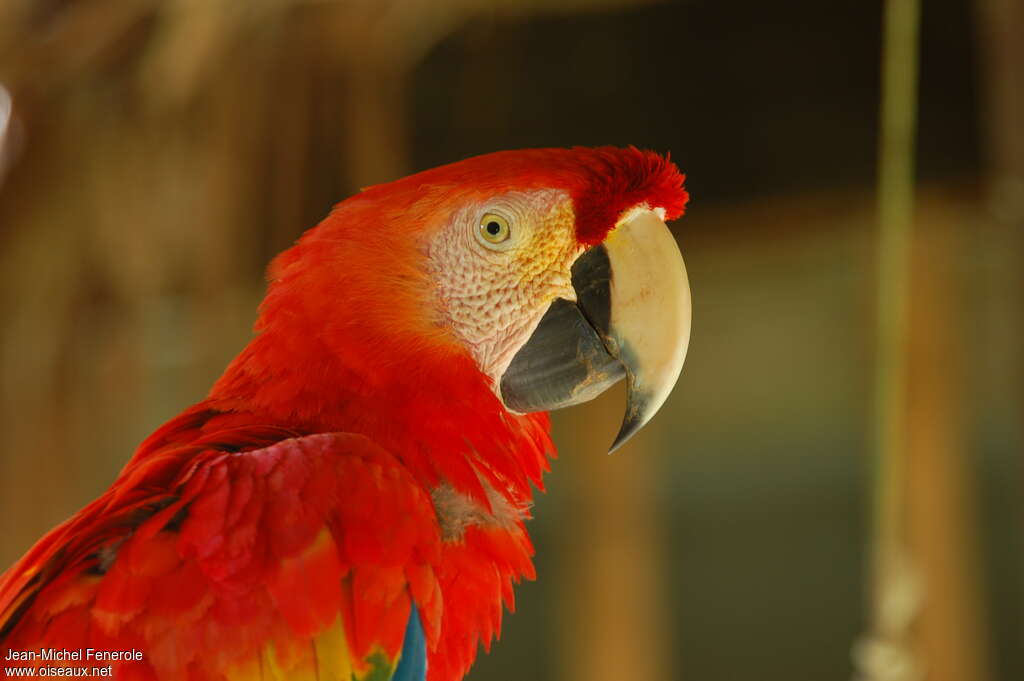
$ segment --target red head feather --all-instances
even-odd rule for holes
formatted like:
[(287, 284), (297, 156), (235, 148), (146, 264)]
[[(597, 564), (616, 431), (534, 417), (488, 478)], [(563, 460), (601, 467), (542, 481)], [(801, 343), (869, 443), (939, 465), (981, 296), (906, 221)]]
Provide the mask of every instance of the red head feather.
[(474, 157), (419, 173), (395, 182), (369, 188), (363, 195), (373, 198), (379, 192), (402, 190), (422, 191), (429, 187), (439, 185), (462, 196), (469, 194), (480, 196), (492, 195), (503, 191), (547, 188), (565, 190), (572, 198), (576, 215), (577, 233), (580, 242), (589, 245), (600, 243), (625, 211), (639, 204), (664, 209), (667, 221), (681, 217), (689, 197), (683, 186), (685, 177), (668, 157), (634, 147), (619, 148), (607, 146), (594, 148), (585, 147), (532, 149), (497, 152)]

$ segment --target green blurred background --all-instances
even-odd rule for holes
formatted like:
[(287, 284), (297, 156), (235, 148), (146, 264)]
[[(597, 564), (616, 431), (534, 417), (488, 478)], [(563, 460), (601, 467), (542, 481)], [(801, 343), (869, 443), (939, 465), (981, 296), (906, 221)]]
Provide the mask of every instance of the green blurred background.
[[(585, 0), (76, 0), (4, 0), (0, 5), (0, 84), (13, 103), (9, 119), (0, 98), (0, 570), (10, 564), (41, 534), (105, 489), (141, 438), (204, 392), (249, 336), (267, 261), (357, 188), (474, 154), (512, 147), (629, 144), (669, 152), (687, 174), (692, 200), (686, 216), (672, 226), (688, 264), (694, 299), (693, 339), (680, 383), (653, 425), (613, 458), (602, 454), (617, 426), (623, 398), (618, 392), (554, 418), (562, 454), (534, 511), (539, 580), (520, 587), (518, 613), (506, 620), (502, 640), (469, 674), (472, 681), (602, 681), (614, 679), (740, 681), (852, 679), (852, 647), (868, 628), (876, 278), (876, 174), (882, 3), (860, 0), (761, 2)], [(912, 263), (905, 508), (907, 542), (921, 589), (905, 644), (932, 681), (1024, 680), (1024, 534), (1022, 504), (1024, 172), (1024, 4), (1016, 0), (926, 0), (922, 15), (917, 210)]]

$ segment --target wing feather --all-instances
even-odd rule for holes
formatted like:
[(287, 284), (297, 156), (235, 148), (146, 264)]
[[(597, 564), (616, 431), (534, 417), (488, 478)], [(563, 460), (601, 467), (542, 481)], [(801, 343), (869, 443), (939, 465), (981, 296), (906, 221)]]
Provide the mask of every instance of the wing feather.
[[(115, 677), (138, 679), (224, 679), (230, 681), (364, 681), (379, 680), (423, 681), (427, 637), (416, 604), (421, 599), (428, 630), (436, 638), (441, 614), (439, 588), (434, 571), (440, 556), (440, 533), (429, 495), (394, 458), (364, 437), (350, 434), (323, 434), (285, 440), (243, 453), (210, 450), (194, 453), (178, 480), (147, 498), (140, 490), (111, 489), (118, 500), (150, 511), (119, 523), (87, 523), (74, 519), (41, 542), (47, 549), (0, 581), (4, 647), (28, 650), (44, 648), (142, 650), (143, 661), (114, 663)], [(154, 480), (141, 471), (130, 471), (138, 480)]]

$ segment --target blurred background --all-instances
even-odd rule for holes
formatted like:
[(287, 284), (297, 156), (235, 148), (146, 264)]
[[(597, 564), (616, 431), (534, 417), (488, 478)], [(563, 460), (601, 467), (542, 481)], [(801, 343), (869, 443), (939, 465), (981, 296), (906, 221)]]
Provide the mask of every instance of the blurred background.
[[(521, 586), (517, 614), (506, 619), (502, 640), (470, 673), (471, 681), (745, 680), (851, 679), (865, 667), (865, 634), (871, 628), (877, 333), (878, 265), (876, 191), (883, 6), (875, 0), (633, 2), (629, 0), (4, 0), (0, 5), (0, 496), (0, 570), (44, 532), (105, 489), (142, 437), (203, 394), (249, 336), (267, 261), (357, 188), (475, 154), (513, 147), (628, 144), (669, 152), (688, 175), (690, 209), (673, 227), (688, 265), (694, 297), (693, 339), (680, 383), (653, 425), (614, 457), (604, 455), (622, 412), (621, 392), (555, 417), (561, 456), (534, 511), (539, 581)], [(909, 562), (898, 651), (931, 681), (1024, 680), (1024, 529), (1022, 521), (1024, 166), (1024, 5), (1017, 0), (927, 0), (921, 10), (917, 183), (906, 342), (898, 347), (907, 375), (899, 523)], [(923, 678), (892, 663), (883, 681)]]

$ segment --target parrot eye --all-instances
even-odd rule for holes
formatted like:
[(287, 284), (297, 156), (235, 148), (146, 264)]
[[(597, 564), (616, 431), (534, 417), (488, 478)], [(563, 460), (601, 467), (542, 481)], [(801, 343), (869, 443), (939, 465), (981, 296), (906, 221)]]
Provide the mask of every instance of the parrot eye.
[(494, 213), (487, 213), (481, 218), (479, 226), (479, 233), (485, 244), (499, 244), (509, 239), (510, 235), (510, 228), (507, 220), (503, 217)]

